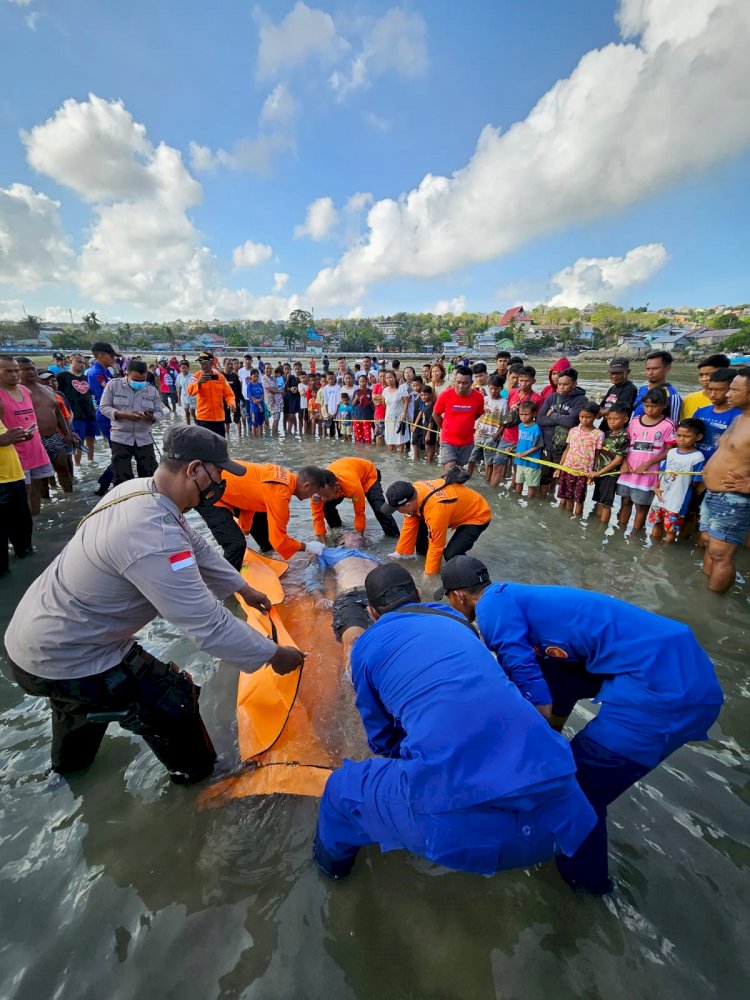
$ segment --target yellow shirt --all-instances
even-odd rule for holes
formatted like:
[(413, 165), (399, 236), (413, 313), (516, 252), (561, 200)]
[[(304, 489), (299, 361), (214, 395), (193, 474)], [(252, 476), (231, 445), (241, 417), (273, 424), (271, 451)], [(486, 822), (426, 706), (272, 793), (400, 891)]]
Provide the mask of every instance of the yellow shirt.
[[(0, 446), (0, 483), (3, 484), (24, 480), (24, 473), (15, 445), (11, 444), (10, 445)], [(0, 434), (5, 434), (8, 430), (0, 420)]]
[(683, 419), (691, 418), (699, 408), (706, 406), (711, 405), (711, 402), (702, 389), (683, 397), (681, 417)]

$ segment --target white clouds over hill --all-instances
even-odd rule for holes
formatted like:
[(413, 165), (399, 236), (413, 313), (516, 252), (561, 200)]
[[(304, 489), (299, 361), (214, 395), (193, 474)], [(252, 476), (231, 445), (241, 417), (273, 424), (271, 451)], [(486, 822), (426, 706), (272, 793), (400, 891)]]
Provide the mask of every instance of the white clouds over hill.
[(635, 247), (622, 257), (592, 258), (580, 258), (572, 265), (561, 270), (552, 276), (551, 282), (560, 288), (560, 292), (550, 300), (550, 305), (582, 308), (589, 303), (600, 301), (620, 302), (624, 293), (636, 285), (647, 280), (659, 270), (668, 261), (668, 253), (663, 245), (655, 243)]
[(382, 199), (369, 208), (367, 237), (350, 248), (335, 266), (322, 269), (307, 291), (321, 305), (356, 301), (370, 284), (395, 276), (434, 277), (475, 262), (491, 260), (542, 235), (612, 212), (662, 189), (669, 183), (734, 155), (750, 143), (750, 89), (747, 84), (746, 54), (750, 45), (750, 2), (739, 0), (622, 0), (617, 16), (624, 41), (585, 54), (568, 78), (555, 83), (525, 118), (503, 133), (489, 125), (483, 129), (470, 162), (450, 177), (427, 174), (415, 188), (396, 199)]
[(45, 282), (66, 280), (73, 258), (73, 253), (59, 219), (59, 203), (23, 184), (13, 184), (6, 189), (0, 188), (0, 282), (11, 285), (18, 289), (34, 289)]

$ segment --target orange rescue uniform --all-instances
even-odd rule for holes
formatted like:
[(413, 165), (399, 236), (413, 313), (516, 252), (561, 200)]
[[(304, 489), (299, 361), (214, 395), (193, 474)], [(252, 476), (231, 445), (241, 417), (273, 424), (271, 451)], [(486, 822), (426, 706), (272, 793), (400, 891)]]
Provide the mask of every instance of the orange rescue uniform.
[(418, 499), (418, 512), (413, 516), (404, 516), (403, 523), (396, 552), (403, 555), (413, 555), (419, 526), (420, 513), (426, 524), (429, 542), (424, 571), (426, 575), (439, 574), (449, 528), (455, 529), (462, 525), (471, 524), (479, 525), (488, 523), (492, 516), (491, 509), (485, 499), (478, 493), (465, 485), (457, 484), (446, 486), (443, 479), (429, 481), (418, 481), (413, 483)]
[(236, 401), (233, 391), (222, 374), (217, 372), (211, 373), (218, 377), (208, 382), (200, 384), (196, 380), (201, 377), (202, 371), (200, 369), (186, 387), (188, 394), (196, 397), (196, 419), (211, 422), (224, 422), (224, 405), (235, 405)]
[(222, 476), (227, 485), (222, 498), (217, 505), (230, 509), (237, 519), (241, 529), (246, 534), (250, 531), (255, 513), (265, 512), (268, 518), (269, 540), (274, 550), (284, 559), (288, 559), (302, 548), (302, 543), (290, 537), (286, 531), (290, 515), (289, 505), (297, 485), (297, 475), (286, 468), (273, 464), (258, 464), (238, 462), (247, 469), (245, 476), (237, 476), (224, 472)]
[[(354, 510), (354, 527), (357, 532), (363, 533), (366, 527), (365, 508), (365, 494), (377, 480), (378, 474), (376, 466), (368, 460), (354, 457), (347, 457), (333, 461), (326, 468), (335, 475), (338, 485), (336, 497), (351, 498)], [(326, 534), (326, 525), (324, 515), (324, 502), (311, 500), (311, 509), (315, 535)]]

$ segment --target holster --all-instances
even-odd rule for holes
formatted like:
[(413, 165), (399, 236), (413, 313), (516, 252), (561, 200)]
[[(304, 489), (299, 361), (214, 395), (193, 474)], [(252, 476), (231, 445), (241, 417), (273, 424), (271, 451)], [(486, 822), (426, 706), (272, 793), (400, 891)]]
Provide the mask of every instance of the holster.
[(136, 713), (140, 721), (146, 725), (161, 720), (183, 721), (198, 715), (200, 687), (173, 662), (163, 663), (136, 644), (122, 661), (122, 669), (131, 676), (137, 689), (137, 702)]

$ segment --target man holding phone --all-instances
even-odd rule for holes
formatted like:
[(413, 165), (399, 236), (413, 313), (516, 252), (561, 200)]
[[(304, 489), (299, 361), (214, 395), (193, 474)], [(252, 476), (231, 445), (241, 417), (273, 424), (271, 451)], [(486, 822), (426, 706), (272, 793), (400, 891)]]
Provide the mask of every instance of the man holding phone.
[(106, 385), (100, 401), (100, 411), (111, 421), (111, 437), (113, 485), (118, 485), (133, 478), (132, 463), (135, 459), (137, 477), (148, 477), (153, 475), (157, 467), (152, 429), (155, 422), (163, 416), (163, 410), (160, 395), (156, 388), (147, 381), (148, 368), (144, 361), (130, 360), (125, 377), (111, 379)]
[(186, 388), (187, 394), (196, 398), (196, 424), (225, 438), (226, 432), (224, 414), (225, 405), (233, 414), (236, 408), (236, 402), (234, 392), (222, 374), (216, 370), (214, 355), (207, 351), (199, 353), (198, 362), (201, 368)]

